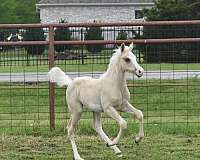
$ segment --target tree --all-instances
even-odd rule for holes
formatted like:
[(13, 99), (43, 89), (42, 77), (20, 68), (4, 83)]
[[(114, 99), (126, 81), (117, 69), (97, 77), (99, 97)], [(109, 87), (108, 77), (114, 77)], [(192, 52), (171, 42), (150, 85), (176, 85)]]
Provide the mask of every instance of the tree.
[(37, 23), (40, 21), (39, 18), (38, 14), (36, 10), (36, 3), (40, 2), (38, 1), (40, 0), (4, 0), (0, 0), (0, 11), (4, 14), (0, 14), (0, 23)]
[[(63, 28), (57, 28), (55, 31), (55, 35), (54, 39), (57, 41), (64, 41), (71, 40), (71, 33), (69, 29), (70, 28), (66, 28), (67, 27)], [(69, 45), (65, 45), (66, 44), (62, 45), (55, 45), (55, 50), (58, 52), (62, 52), (66, 50), (70, 50), (73, 48)], [(63, 20), (61, 19), (60, 23), (66, 23), (65, 20)]]
[(120, 30), (120, 33), (119, 31), (118, 35), (116, 39), (119, 40), (127, 40), (127, 38), (128, 36), (126, 31), (122, 30)]
[(192, 19), (196, 19), (199, 20), (200, 18), (200, 1), (198, 0), (185, 0), (187, 5), (189, 6), (190, 10), (190, 14)]
[[(101, 27), (88, 27), (90, 28), (86, 28), (85, 39), (86, 40), (104, 40), (104, 38), (102, 34), (102, 30)], [(101, 52), (104, 46), (105, 45), (86, 45), (87, 50), (92, 53), (97, 53)], [(96, 21), (93, 22), (96, 23)]]
[[(171, 61), (178, 62), (191, 62), (196, 61), (198, 52), (196, 50), (198, 49), (196, 43), (186, 43), (183, 45), (179, 43), (175, 43), (173, 44), (168, 44), (150, 45), (146, 47), (143, 45), (137, 45), (137, 47), (144, 52), (146, 52), (145, 59), (148, 62), (173, 62)], [(196, 10), (196, 15), (193, 14), (193, 8), (195, 1), (181, 0), (157, 0), (154, 7), (150, 9), (145, 9), (144, 12), (147, 21), (170, 20), (182, 20), (199, 19), (200, 10)], [(145, 26), (143, 29), (143, 35), (139, 38), (149, 39), (153, 38), (153, 39), (176, 38), (184, 38), (191, 37), (195, 38), (200, 36), (200, 28), (197, 26), (178, 25), (166, 26), (164, 25), (159, 27), (155, 26)]]
[(146, 18), (147, 21), (166, 20), (186, 20), (191, 18), (187, 17), (191, 14), (190, 13), (188, 5), (182, 0), (158, 0), (156, 1), (155, 2), (155, 6), (153, 8), (149, 9), (144, 9), (144, 14)]
[(15, 14), (17, 18), (17, 23), (39, 23), (40, 21), (39, 17), (39, 13), (36, 10), (36, 2), (37, 4), (38, 0), (17, 0), (17, 4), (14, 10)]
[[(26, 41), (44, 41), (46, 38), (44, 34), (44, 30), (41, 28), (30, 28), (28, 29), (27, 29), (24, 35), (24, 36), (23, 40)], [(44, 54), (43, 53), (45, 49), (45, 46), (43, 45), (29, 45), (25, 47), (25, 48), (27, 52), (27, 54), (34, 55)]]

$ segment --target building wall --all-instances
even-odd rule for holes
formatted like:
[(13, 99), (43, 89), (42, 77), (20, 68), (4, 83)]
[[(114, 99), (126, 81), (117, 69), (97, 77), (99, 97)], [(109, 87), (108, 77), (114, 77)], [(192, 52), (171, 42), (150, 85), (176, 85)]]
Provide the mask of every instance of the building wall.
[[(93, 22), (94, 20), (104, 22), (127, 22), (135, 20), (135, 10), (141, 10), (145, 7), (143, 6), (55, 6), (57, 7), (51, 6), (52, 7), (47, 6), (49, 7), (41, 7), (40, 9), (40, 13), (41, 23), (56, 23), (63, 19), (70, 23), (83, 22)], [(152, 6), (147, 6), (144, 8), (149, 8)]]

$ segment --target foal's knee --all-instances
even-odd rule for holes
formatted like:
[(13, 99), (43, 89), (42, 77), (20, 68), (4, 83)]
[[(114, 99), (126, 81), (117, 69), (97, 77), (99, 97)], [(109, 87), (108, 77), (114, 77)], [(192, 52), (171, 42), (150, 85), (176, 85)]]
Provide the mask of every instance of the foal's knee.
[(70, 138), (74, 136), (74, 128), (72, 126), (68, 126), (67, 129), (69, 139)]
[(96, 132), (100, 132), (98, 131), (102, 128), (100, 126), (94, 123), (93, 126), (93, 127)]
[(127, 129), (127, 122), (123, 119), (122, 119), (119, 124), (122, 129)]
[(136, 118), (140, 121), (144, 120), (143, 119), (143, 115), (142, 111), (138, 110), (136, 116)]
[(69, 138), (73, 135), (73, 131), (68, 129), (67, 134), (68, 132), (68, 136)]

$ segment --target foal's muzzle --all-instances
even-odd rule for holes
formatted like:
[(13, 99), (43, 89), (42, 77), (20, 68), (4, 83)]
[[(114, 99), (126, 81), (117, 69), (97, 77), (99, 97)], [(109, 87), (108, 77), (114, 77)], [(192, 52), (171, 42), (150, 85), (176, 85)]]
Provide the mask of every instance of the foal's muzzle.
[(142, 77), (144, 72), (143, 68), (141, 69), (139, 69), (135, 71), (136, 76), (138, 77)]

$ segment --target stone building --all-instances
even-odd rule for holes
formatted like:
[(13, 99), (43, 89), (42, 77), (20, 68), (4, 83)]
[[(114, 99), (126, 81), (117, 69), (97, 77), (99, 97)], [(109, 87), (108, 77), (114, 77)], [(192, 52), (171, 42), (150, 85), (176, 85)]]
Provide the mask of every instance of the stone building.
[(136, 20), (143, 20), (142, 9), (145, 8), (150, 8), (154, 5), (153, 0), (41, 0), (36, 6), (40, 14), (41, 23), (56, 23), (63, 19), (68, 22), (70, 23), (83, 22), (93, 22), (94, 20), (104, 22), (130, 22)]

